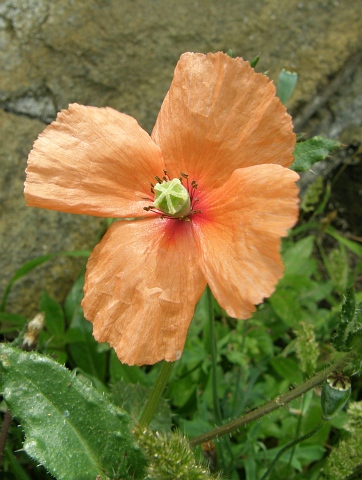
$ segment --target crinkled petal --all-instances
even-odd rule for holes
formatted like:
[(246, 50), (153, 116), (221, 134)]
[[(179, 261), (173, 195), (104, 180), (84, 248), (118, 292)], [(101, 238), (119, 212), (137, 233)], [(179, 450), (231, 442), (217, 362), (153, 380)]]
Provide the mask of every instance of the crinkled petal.
[(101, 242), (92, 252), (87, 267), (85, 287), (85, 296), (82, 303), (85, 317), (93, 323), (93, 334), (98, 342), (107, 342), (115, 349), (119, 359), (123, 362), (132, 365), (152, 364), (161, 360), (174, 361), (181, 356), (187, 332), (196, 304), (206, 285), (197, 261), (198, 254), (190, 222), (157, 218), (152, 220), (142, 220), (133, 222), (121, 221), (113, 223)]
[(200, 266), (211, 289), (219, 303), (230, 316), (244, 319), (249, 318), (256, 305), (272, 294), (278, 281), (283, 275), (283, 266), (280, 254), (281, 237), (286, 235), (288, 230), (295, 224), (298, 214), (298, 190), (294, 182), (299, 178), (295, 172), (277, 165), (261, 165), (236, 170), (224, 186), (205, 195), (199, 200), (202, 214), (196, 215), (193, 224), (200, 254)]
[(248, 63), (240, 58), (233, 59), (222, 53), (208, 55), (189, 53), (183, 54), (178, 62), (170, 89), (163, 103), (155, 126), (151, 136), (160, 147), (163, 153), (167, 170), (175, 177), (181, 172), (188, 174), (200, 184), (215, 187), (225, 183), (235, 169), (256, 165), (273, 163), (288, 166), (292, 164), (295, 139), (291, 118), (277, 97), (274, 85), (265, 75), (255, 72)]
[(28, 159), (27, 174), (24, 191), (27, 205), (73, 213), (88, 214), (97, 216), (126, 217), (144, 216), (145, 212), (142, 207), (149, 205), (151, 201), (142, 199), (150, 196), (150, 182), (154, 181), (155, 175), (163, 175), (163, 159), (159, 148), (133, 118), (110, 108), (87, 107), (75, 104), (59, 113), (55, 122), (48, 126), (36, 141)]

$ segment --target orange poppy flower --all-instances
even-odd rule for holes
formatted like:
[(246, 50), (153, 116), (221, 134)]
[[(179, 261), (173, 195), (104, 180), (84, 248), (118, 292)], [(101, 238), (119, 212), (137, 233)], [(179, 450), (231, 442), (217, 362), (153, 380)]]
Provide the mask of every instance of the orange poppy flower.
[[(59, 113), (57, 118), (38, 138), (28, 160), (25, 196), (28, 205), (67, 212), (125, 219), (114, 222), (90, 256), (87, 267), (83, 304), (85, 317), (93, 323), (93, 334), (98, 342), (107, 342), (115, 349), (120, 360), (131, 365), (152, 364), (163, 359), (173, 361), (180, 358), (195, 306), (207, 283), (220, 304), (230, 316), (242, 319), (249, 318), (255, 307), (271, 294), (284, 271), (280, 255), (280, 239), (296, 222), (298, 210), (297, 174), (287, 168), (292, 163), (295, 138), (290, 117), (276, 95), (273, 83), (266, 76), (256, 73), (242, 58), (233, 59), (222, 53), (204, 55), (187, 53), (179, 59), (170, 89), (163, 103), (151, 136), (146, 133), (133, 118), (109, 108), (86, 107), (75, 104)], [(180, 178), (190, 202), (181, 216), (154, 203), (154, 194), (161, 182)]]

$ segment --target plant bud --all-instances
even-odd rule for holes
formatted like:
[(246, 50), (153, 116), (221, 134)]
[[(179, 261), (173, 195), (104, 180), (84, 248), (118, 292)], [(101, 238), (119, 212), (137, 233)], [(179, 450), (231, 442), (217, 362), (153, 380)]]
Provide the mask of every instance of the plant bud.
[(321, 403), (322, 409), (322, 415), (325, 420), (329, 420), (331, 418), (343, 408), (349, 399), (351, 392), (351, 383), (349, 377), (340, 372), (335, 372), (328, 376), (322, 387)]
[(27, 332), (24, 333), (22, 344), (22, 349), (30, 350), (34, 348), (37, 342), (39, 334), (44, 326), (45, 316), (44, 312), (40, 312), (27, 324)]

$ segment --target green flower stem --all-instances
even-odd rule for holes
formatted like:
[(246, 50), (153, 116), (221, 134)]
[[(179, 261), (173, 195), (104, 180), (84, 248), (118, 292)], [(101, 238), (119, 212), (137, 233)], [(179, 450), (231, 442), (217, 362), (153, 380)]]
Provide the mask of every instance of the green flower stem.
[(285, 452), (291, 448), (295, 447), (297, 444), (306, 440), (314, 435), (319, 431), (320, 431), (327, 421), (326, 420), (322, 420), (316, 427), (306, 434), (292, 441), (283, 447), (278, 453), (272, 462), (269, 466), (267, 470), (261, 478), (260, 480), (267, 480), (275, 466), (278, 461)]
[(255, 420), (260, 418), (283, 406), (302, 395), (311, 389), (319, 385), (335, 370), (342, 370), (351, 360), (353, 358), (351, 354), (345, 354), (328, 367), (316, 374), (304, 383), (285, 394), (277, 397), (273, 400), (241, 417), (202, 435), (195, 437), (190, 440), (190, 445), (195, 446), (219, 437), (226, 434), (229, 434), (250, 423)]
[(160, 369), (156, 381), (153, 387), (149, 397), (141, 413), (139, 420), (139, 424), (142, 426), (148, 426), (150, 423), (157, 409), (159, 403), (172, 370), (175, 362), (170, 362), (162, 361)]
[(208, 313), (209, 321), (210, 346), (212, 365), (212, 387), (213, 401), (214, 411), (216, 423), (220, 425), (222, 422), (222, 418), (217, 388), (218, 387), (217, 376), (217, 345), (215, 327), (214, 309), (213, 298), (210, 288), (207, 286)]

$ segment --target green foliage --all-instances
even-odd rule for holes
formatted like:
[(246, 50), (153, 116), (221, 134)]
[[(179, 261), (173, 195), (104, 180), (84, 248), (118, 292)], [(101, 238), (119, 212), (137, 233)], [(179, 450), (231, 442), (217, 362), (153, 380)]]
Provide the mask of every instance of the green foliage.
[[(108, 345), (96, 343), (92, 335), (92, 325), (85, 320), (80, 305), (83, 294), (84, 276), (80, 276), (71, 289), (63, 306), (44, 292), (40, 298), (39, 311), (45, 312), (45, 325), (36, 345), (37, 350), (53, 359), (33, 353), (26, 354), (6, 345), (1, 346), (3, 367), (1, 374), (2, 391), (15, 419), (9, 433), (3, 461), (4, 479), (47, 480), (53, 477), (77, 479), (77, 469), (82, 470), (78, 478), (85, 478), (85, 472), (92, 472), (88, 478), (149, 478), (214, 478), (200, 460), (202, 453), (200, 447), (190, 451), (188, 440), (259, 407), (289, 391), (332, 362), (335, 354), (331, 344), (331, 336), (337, 351), (361, 353), (360, 334), (362, 294), (345, 289), (360, 281), (362, 245), (346, 237), (331, 224), (327, 208), (332, 182), (327, 184), (324, 193), (322, 179), (318, 178), (302, 200), (303, 220), (284, 241), (282, 252), (286, 271), (272, 297), (264, 302), (250, 319), (242, 321), (228, 317), (214, 299), (204, 294), (197, 305), (182, 357), (175, 365), (162, 401), (149, 429), (142, 431), (133, 425), (139, 417), (159, 370), (158, 366), (141, 367), (122, 365)], [(259, 480), (278, 454), (282, 453), (272, 473), (273, 480), (317, 480), (329, 452), (324, 445), (339, 444), (342, 452), (336, 461), (333, 452), (325, 471), (326, 478), (339, 478), (340, 471), (355, 472), (359, 464), (353, 454), (361, 451), (361, 406), (353, 414), (352, 403), (347, 414), (341, 410), (314, 435), (297, 445), (293, 443), (297, 437), (305, 436), (319, 424), (322, 414), (320, 392), (311, 390), (283, 408), (216, 440), (212, 456), (212, 471), (220, 471), (223, 478), (234, 480)], [(2, 334), (14, 343), (20, 347), (28, 319), (5, 311), (7, 295), (15, 281), (52, 256), (48, 256), (26, 263), (12, 278), (6, 290), (0, 315)], [(336, 142), (317, 137), (297, 145), (295, 169), (309, 169), (314, 162), (324, 158), (338, 146)], [(23, 431), (15, 425), (17, 420), (25, 431), (25, 450), (35, 458), (34, 462), (22, 451)], [(215, 314), (214, 328), (209, 327), (210, 304)], [(357, 399), (362, 389), (357, 380), (352, 396)], [(218, 352), (213, 357), (211, 345), (215, 340)], [(70, 374), (63, 366), (63, 362), (75, 372)], [(354, 372), (361, 368), (357, 357)], [(292, 444), (293, 448), (283, 453), (283, 448)], [(51, 474), (47, 473), (39, 464), (44, 464)], [(4, 413), (6, 406), (4, 401), (0, 406)]]
[(336, 291), (343, 292), (347, 289), (349, 282), (349, 274), (350, 270), (349, 265), (349, 260), (345, 249), (343, 245), (340, 245), (339, 248), (335, 248), (330, 251), (328, 255), (328, 268), (332, 283)]
[(356, 304), (355, 293), (353, 288), (347, 289), (345, 294), (339, 321), (336, 332), (333, 338), (333, 345), (336, 350), (343, 352), (353, 350), (357, 355), (361, 356), (362, 342), (362, 311), (361, 304)]
[(76, 281), (68, 295), (65, 302), (65, 314), (69, 327), (67, 333), (68, 348), (70, 356), (70, 362), (71, 366), (81, 369), (83, 373), (93, 379), (97, 379), (104, 383), (106, 373), (106, 365), (107, 359), (106, 350), (108, 350), (108, 346), (103, 347), (94, 340), (92, 333), (92, 324), (85, 320), (80, 303), (83, 297), (83, 290), (84, 278), (82, 274)]
[(309, 323), (304, 322), (300, 322), (299, 326), (295, 330), (296, 337), (295, 344), (295, 348), (297, 357), (300, 363), (301, 370), (309, 376), (316, 370), (317, 362), (319, 355), (319, 346), (316, 340), (315, 329), (314, 325)]
[(318, 309), (318, 303), (329, 295), (332, 290), (332, 286), (330, 282), (320, 282), (319, 278), (318, 265), (313, 257), (313, 253), (316, 239), (312, 234), (294, 243), (286, 244), (286, 249), (284, 253), (285, 274), (279, 283), (275, 293), (269, 300), (274, 312), (283, 322), (286, 326), (294, 329), (298, 328), (301, 322), (312, 323), (317, 326), (326, 320), (329, 313), (323, 309)]
[(323, 475), (326, 480), (343, 480), (349, 478), (359, 478), (362, 471), (362, 458), (361, 454), (362, 448), (362, 402), (354, 402), (349, 405), (347, 412), (348, 418), (345, 428), (349, 433), (348, 437), (341, 441), (335, 449), (333, 449), (323, 470)]
[(130, 420), (128, 415), (113, 405), (86, 382), (80, 380), (68, 370), (52, 360), (35, 353), (25, 353), (4, 343), (0, 348), (1, 368), (2, 372), (1, 379), (3, 395), (12, 415), (20, 421), (25, 432), (26, 438), (23, 449), (58, 479), (82, 480), (86, 478), (115, 479), (142, 478), (145, 462), (143, 455), (134, 441), (129, 431)]
[(324, 191), (324, 182), (322, 176), (317, 176), (314, 182), (308, 185), (306, 191), (301, 200), (301, 204), (300, 206), (302, 211), (306, 213), (314, 211), (315, 207)]
[(65, 363), (67, 359), (67, 355), (64, 349), (66, 344), (65, 329), (65, 318), (63, 310), (61, 306), (45, 292), (43, 292), (41, 298), (40, 305), (40, 309), (45, 315), (45, 327), (39, 338), (39, 344), (44, 347), (44, 352), (56, 359), (60, 363)]
[(327, 158), (332, 152), (341, 148), (342, 144), (338, 141), (326, 138), (320, 136), (316, 136), (307, 140), (297, 143), (293, 152), (295, 159), (291, 167), (290, 168), (298, 172), (309, 170), (314, 163), (321, 161)]
[(186, 438), (178, 431), (168, 435), (158, 433), (154, 433), (150, 430), (144, 429), (138, 429), (135, 433), (139, 444), (147, 453), (148, 458), (147, 479), (152, 480), (164, 479), (195, 480), (209, 480), (221, 478), (219, 475), (212, 475), (205, 463), (196, 461), (194, 453), (191, 449)]
[(362, 255), (362, 245), (354, 241), (348, 239), (344, 237), (333, 228), (334, 227), (329, 226), (326, 230), (326, 234), (327, 233), (345, 247), (355, 254), (361, 257)]
[[(118, 381), (116, 384), (111, 386), (111, 398), (114, 404), (128, 411), (136, 423), (140, 415), (146, 399), (150, 393), (150, 389), (143, 386), (144, 385), (127, 383), (123, 381)], [(171, 429), (171, 410), (169, 405), (165, 399), (161, 399), (154, 416), (150, 424), (149, 428), (154, 431), (169, 432)]]

